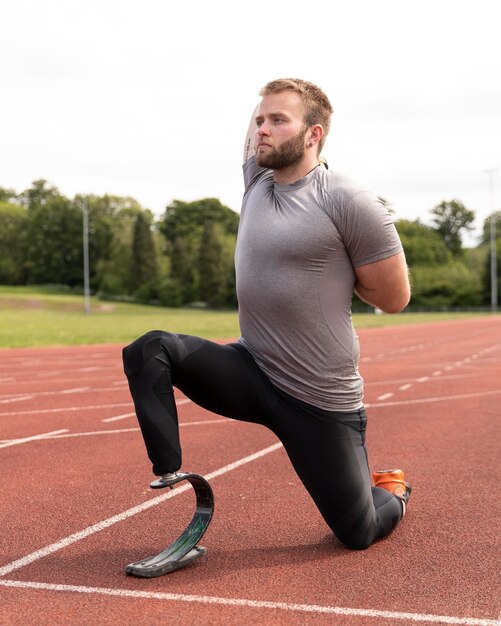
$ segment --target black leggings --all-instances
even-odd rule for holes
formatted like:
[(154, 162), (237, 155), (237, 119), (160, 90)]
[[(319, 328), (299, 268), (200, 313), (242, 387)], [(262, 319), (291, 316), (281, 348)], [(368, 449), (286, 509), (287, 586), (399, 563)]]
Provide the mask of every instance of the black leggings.
[(351, 549), (363, 549), (390, 532), (403, 516), (401, 502), (387, 491), (371, 486), (365, 442), (366, 416), (364, 409), (348, 413), (324, 411), (294, 398), (274, 386), (259, 368), (248, 351), (239, 344), (221, 345), (196, 337), (151, 330), (123, 350), (124, 366), (145, 444), (156, 475), (177, 471), (181, 466), (181, 451), (176, 407), (173, 386), (178, 388), (195, 403), (212, 412), (238, 420), (265, 425), (280, 439), (299, 477), (313, 499), (325, 520), (338, 539)]

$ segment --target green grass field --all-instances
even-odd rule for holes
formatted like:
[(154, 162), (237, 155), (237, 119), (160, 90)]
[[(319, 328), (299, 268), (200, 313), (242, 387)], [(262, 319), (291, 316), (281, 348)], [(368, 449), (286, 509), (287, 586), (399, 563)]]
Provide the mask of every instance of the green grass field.
[[(160, 329), (212, 338), (226, 339), (239, 337), (238, 314), (233, 311), (212, 311), (193, 309), (173, 309), (91, 299), (91, 315), (85, 315), (83, 296), (45, 288), (0, 286), (0, 348), (111, 343), (126, 344), (148, 330)], [(359, 328), (441, 321), (452, 318), (456, 319), (489, 314), (461, 313), (448, 314), (442, 313), (407, 313), (396, 315), (354, 314), (355, 327)]]

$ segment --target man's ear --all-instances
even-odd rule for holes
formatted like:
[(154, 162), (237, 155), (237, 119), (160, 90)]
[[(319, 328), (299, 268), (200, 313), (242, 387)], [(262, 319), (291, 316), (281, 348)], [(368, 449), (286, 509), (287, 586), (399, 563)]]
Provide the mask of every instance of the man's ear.
[(322, 138), (324, 133), (323, 128), (320, 124), (314, 124), (316, 125), (311, 126), (309, 130), (310, 136), (308, 143), (312, 146), (318, 144)]

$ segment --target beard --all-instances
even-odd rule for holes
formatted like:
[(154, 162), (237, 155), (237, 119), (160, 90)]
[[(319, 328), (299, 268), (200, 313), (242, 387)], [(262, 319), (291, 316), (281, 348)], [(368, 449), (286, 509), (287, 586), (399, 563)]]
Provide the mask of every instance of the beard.
[(294, 165), (303, 158), (305, 151), (304, 139), (308, 128), (305, 128), (295, 136), (282, 143), (278, 148), (274, 148), (270, 151), (264, 154), (256, 153), (256, 161), (259, 166), (275, 170), (282, 169)]

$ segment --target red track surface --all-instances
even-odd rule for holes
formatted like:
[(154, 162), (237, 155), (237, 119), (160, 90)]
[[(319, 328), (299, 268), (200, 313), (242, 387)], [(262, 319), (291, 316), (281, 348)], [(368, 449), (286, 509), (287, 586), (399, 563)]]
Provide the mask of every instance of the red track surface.
[[(123, 567), (130, 562), (159, 552), (178, 534), (193, 513), (193, 494), (185, 492), (131, 515), (132, 508), (160, 497), (147, 487), (151, 475), (122, 371), (119, 345), (0, 351), (0, 456), (2, 461), (0, 575), (0, 624), (294, 624), (373, 625), (427, 623), (485, 625), (500, 624), (499, 424), (501, 411), (501, 318), (488, 317), (478, 320), (360, 331), (369, 420), (368, 443), (371, 467), (402, 466), (414, 488), (407, 517), (391, 536), (362, 552), (347, 551), (332, 536), (294, 474), (281, 447), (265, 450), (277, 443), (273, 435), (261, 427), (219, 418), (186, 401), (179, 406), (185, 469), (209, 475), (222, 467), (224, 472), (210, 480), (216, 496), (216, 515), (202, 542), (208, 552), (196, 565), (150, 581), (125, 576)], [(263, 455), (233, 469), (228, 465), (264, 449)]]

